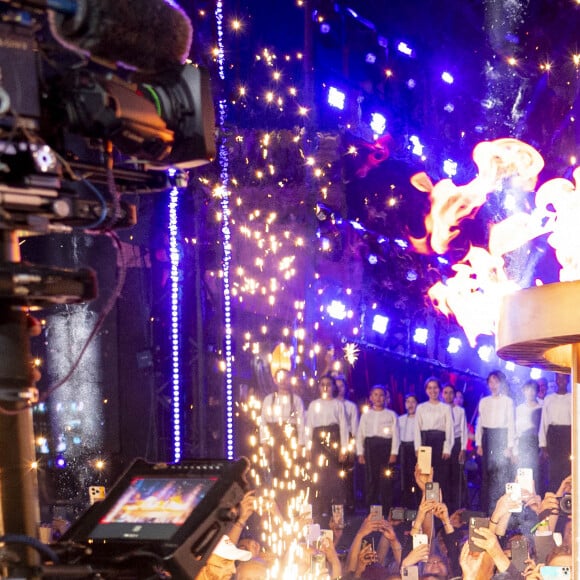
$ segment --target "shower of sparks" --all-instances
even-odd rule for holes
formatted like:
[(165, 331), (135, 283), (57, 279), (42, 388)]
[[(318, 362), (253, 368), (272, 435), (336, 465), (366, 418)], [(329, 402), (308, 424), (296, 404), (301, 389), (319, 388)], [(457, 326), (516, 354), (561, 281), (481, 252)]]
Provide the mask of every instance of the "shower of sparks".
[(347, 362), (353, 367), (358, 359), (360, 352), (359, 347), (354, 343), (347, 343), (343, 349), (344, 353), (344, 357)]

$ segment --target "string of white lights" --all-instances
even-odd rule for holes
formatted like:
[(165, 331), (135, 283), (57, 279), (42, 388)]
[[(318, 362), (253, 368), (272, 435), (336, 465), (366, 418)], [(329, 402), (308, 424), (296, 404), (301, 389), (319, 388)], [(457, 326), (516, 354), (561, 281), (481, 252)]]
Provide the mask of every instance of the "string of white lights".
[[(222, 262), (223, 304), (224, 326), (225, 331), (224, 342), (225, 388), (225, 441), (226, 457), (232, 460), (234, 455), (233, 432), (233, 424), (234, 408), (232, 363), (233, 359), (230, 272), (232, 254), (231, 247), (230, 211), (229, 174), (229, 158), (225, 140), (223, 136), (219, 146), (221, 205), (222, 225), (221, 229), (223, 250)], [(217, 30), (218, 60), (218, 73), (221, 80), (225, 80), (225, 63), (223, 13), (223, 1), (217, 0), (215, 14)], [(219, 125), (223, 132), (227, 115), (227, 101), (222, 97), (218, 103)]]
[(177, 214), (178, 204), (178, 188), (174, 186), (170, 191), (169, 210), (169, 242), (171, 271), (170, 269), (171, 291), (171, 336), (172, 358), (172, 406), (173, 459), (177, 463), (181, 458), (181, 411), (180, 407), (181, 397), (180, 356), (180, 310), (179, 306), (180, 288), (180, 275), (179, 271), (180, 255), (177, 238), (178, 234)]

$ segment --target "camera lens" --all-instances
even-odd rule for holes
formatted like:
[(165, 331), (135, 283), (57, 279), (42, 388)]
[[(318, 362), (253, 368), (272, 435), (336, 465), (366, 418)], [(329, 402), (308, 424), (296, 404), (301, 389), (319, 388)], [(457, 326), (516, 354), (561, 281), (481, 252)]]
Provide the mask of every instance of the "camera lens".
[(571, 514), (572, 512), (572, 496), (569, 494), (567, 494), (560, 498), (559, 503), (560, 512), (564, 514)]

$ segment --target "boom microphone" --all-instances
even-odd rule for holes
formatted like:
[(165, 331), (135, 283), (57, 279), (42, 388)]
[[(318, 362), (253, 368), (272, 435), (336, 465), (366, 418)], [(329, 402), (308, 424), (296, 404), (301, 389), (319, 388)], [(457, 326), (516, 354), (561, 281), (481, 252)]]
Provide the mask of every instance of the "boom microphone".
[(184, 62), (189, 54), (192, 37), (192, 27), (191, 22), (183, 10), (172, 0), (141, 0), (137, 2), (133, 0), (76, 0), (76, 10), (73, 15), (58, 11), (51, 12), (51, 29), (56, 38), (68, 48), (85, 53), (97, 60), (103, 60), (147, 73), (159, 72)]

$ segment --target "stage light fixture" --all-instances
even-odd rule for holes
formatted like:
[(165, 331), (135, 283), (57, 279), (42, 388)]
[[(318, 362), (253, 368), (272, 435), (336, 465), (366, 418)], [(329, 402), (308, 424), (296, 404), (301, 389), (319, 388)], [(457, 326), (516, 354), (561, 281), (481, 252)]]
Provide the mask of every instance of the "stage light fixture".
[(445, 83), (449, 84), (453, 84), (454, 82), (454, 77), (448, 72), (446, 71), (442, 73), (441, 78)]
[(371, 113), (371, 119), (370, 126), (373, 131), (375, 138), (384, 134), (387, 126), (387, 122), (386, 117), (382, 114), (378, 112)]
[(370, 265), (376, 265), (378, 262), (378, 258), (376, 254), (372, 253), (368, 255), (367, 260)]
[(337, 300), (333, 300), (330, 305), (326, 309), (329, 316), (337, 320), (344, 320), (347, 316), (346, 306), (341, 302)]
[(332, 107), (340, 110), (344, 110), (345, 106), (346, 98), (346, 94), (335, 87), (331, 86), (329, 89), (327, 99), (328, 104)]
[(423, 154), (424, 145), (421, 143), (419, 137), (415, 135), (411, 135), (409, 139), (413, 146), (412, 149), (412, 153), (417, 156), (422, 156)]
[(451, 159), (446, 159), (443, 164), (443, 171), (447, 176), (451, 178), (457, 174), (457, 169), (458, 165), (457, 162), (456, 162)]
[(331, 28), (329, 24), (325, 22), (321, 23), (323, 24), (320, 24), (320, 30), (321, 34), (326, 34), (330, 33)]
[(456, 337), (450, 337), (448, 342), (447, 351), (450, 354), (457, 354), (461, 348), (462, 346), (462, 340)]
[(377, 58), (376, 54), (370, 52), (366, 54), (365, 58), (365, 62), (368, 64), (375, 64), (377, 59)]
[(505, 365), (506, 372), (507, 371), (513, 372), (515, 370), (516, 364), (511, 361), (507, 361)]
[(428, 336), (428, 329), (426, 328), (419, 327), (415, 329), (413, 337), (413, 341), (418, 344), (425, 345), (427, 344)]
[(373, 316), (372, 330), (380, 334), (384, 334), (386, 333), (389, 321), (389, 318), (383, 315), (377, 314)]
[(538, 368), (532, 368), (530, 372), (530, 378), (534, 380), (538, 380), (542, 375), (542, 370)]
[(478, 355), (482, 361), (486, 362), (490, 362), (492, 356), (494, 352), (494, 348), (492, 346), (488, 345), (483, 345), (479, 347), (477, 351)]
[(414, 51), (406, 42), (402, 41), (397, 44), (397, 49), (398, 51), (406, 56), (413, 58), (415, 55)]

